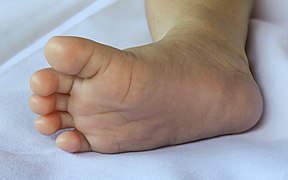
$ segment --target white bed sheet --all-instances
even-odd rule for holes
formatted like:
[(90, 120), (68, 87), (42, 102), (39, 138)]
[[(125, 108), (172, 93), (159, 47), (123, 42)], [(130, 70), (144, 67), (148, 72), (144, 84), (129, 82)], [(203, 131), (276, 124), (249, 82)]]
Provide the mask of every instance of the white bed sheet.
[(233, 179), (237, 180), (256, 179), (266, 180), (275, 179), (288, 179), (288, 147), (287, 118), (288, 98), (287, 94), (288, 86), (288, 18), (284, 17), (288, 9), (288, 2), (284, 0), (258, 0), (251, 24), (247, 49), (251, 62), (251, 67), (263, 92), (265, 100), (265, 110), (260, 123), (249, 132), (238, 135), (220, 137), (172, 147), (163, 148), (151, 151), (110, 155), (95, 153), (69, 154), (58, 149), (54, 142), (55, 136), (48, 137), (38, 134), (33, 127), (33, 119), (37, 116), (28, 109), (28, 99), (31, 93), (29, 89), (29, 79), (32, 73), (40, 68), (48, 66), (43, 57), (43, 45), (49, 37), (56, 35), (74, 35), (88, 38), (120, 48), (125, 48), (151, 42), (145, 15), (143, 0), (102, 0), (68, 1), (44, 0), (40, 2), (35, 0), (19, 1), (0, 0), (1, 23), (0, 32), (0, 160), (0, 179), (128, 179), (156, 179), (160, 180), (195, 179)]

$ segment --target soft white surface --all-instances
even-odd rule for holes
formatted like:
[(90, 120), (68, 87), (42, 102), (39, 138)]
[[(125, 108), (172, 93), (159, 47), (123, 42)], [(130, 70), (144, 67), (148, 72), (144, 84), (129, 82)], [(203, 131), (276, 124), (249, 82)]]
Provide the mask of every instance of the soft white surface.
[(36, 116), (28, 108), (28, 98), (31, 93), (29, 89), (29, 77), (34, 71), (47, 66), (42, 53), (44, 43), (51, 35), (76, 35), (92, 39), (107, 44), (121, 48), (144, 44), (151, 41), (145, 17), (144, 8), (142, 0), (112, 0), (58, 1), (44, 0), (40, 2), (35, 0), (23, 1), (16, 1), (0, 0), (1, 23), (0, 32), (0, 63), (4, 63), (0, 68), (0, 179), (126, 179), (155, 179), (159, 180), (196, 179), (252, 179), (270, 180), (275, 179), (288, 179), (288, 147), (287, 118), (288, 98), (287, 94), (288, 86), (288, 20), (285, 15), (288, 9), (288, 2), (284, 0), (257, 0), (257, 7), (250, 28), (248, 52), (250, 58), (253, 71), (263, 91), (265, 100), (265, 111), (260, 124), (249, 132), (241, 135), (228, 136), (150, 151), (115, 155), (106, 155), (95, 153), (69, 154), (58, 149), (54, 143), (54, 136), (46, 137), (38, 134), (33, 128), (33, 120)]

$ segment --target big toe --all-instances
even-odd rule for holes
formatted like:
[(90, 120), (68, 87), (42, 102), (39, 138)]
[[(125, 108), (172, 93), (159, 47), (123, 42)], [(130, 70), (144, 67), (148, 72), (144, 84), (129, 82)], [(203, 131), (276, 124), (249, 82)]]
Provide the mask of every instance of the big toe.
[(123, 54), (121, 50), (116, 49), (87, 39), (76, 37), (52, 37), (48, 42), (45, 47), (45, 55), (48, 61), (53, 68), (57, 71), (68, 74), (73, 75), (78, 75), (84, 78), (88, 78), (96, 74), (100, 71), (102, 67), (106, 67), (110, 62), (112, 54)]

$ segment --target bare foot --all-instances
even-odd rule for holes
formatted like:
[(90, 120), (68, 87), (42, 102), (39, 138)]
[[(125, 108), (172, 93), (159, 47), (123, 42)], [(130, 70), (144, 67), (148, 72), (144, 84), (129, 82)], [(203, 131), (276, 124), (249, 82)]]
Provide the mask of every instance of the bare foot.
[(122, 51), (89, 40), (73, 37), (55, 37), (50, 40), (45, 49), (45, 55), (52, 68), (40, 70), (33, 75), (31, 81), (31, 87), (34, 93), (31, 98), (30, 103), (31, 109), (36, 113), (41, 115), (35, 121), (36, 128), (41, 134), (50, 135), (61, 129), (70, 128), (75, 128), (75, 130), (62, 133), (56, 140), (58, 146), (62, 149), (69, 152), (76, 152), (93, 151), (105, 153), (114, 153), (147, 150), (170, 145), (174, 145), (201, 139), (246, 131), (258, 121), (262, 111), (262, 100), (260, 92), (249, 70), (244, 50), (232, 46), (228, 46), (223, 42), (205, 35), (201, 32), (192, 36), (190, 40), (176, 36), (171, 36), (151, 44)]

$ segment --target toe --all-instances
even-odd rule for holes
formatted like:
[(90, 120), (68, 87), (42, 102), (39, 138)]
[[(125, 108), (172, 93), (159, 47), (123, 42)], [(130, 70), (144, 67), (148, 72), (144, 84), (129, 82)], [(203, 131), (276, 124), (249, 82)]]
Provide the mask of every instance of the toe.
[(67, 111), (67, 110), (69, 95), (61, 94), (56, 93), (49, 96), (40, 96), (33, 94), (30, 98), (30, 106), (32, 111), (37, 114), (43, 115), (48, 114), (56, 110), (59, 111)]
[(52, 93), (56, 92), (56, 91), (58, 84), (58, 78), (52, 69), (44, 69), (39, 71), (38, 71), (33, 74), (30, 81), (30, 86), (33, 92), (38, 95), (45, 96), (51, 95)]
[(35, 129), (37, 129), (41, 134), (46, 135), (51, 135), (58, 131), (58, 130), (63, 129), (70, 128), (74, 128), (74, 124), (72, 116), (69, 113), (65, 112), (55, 112), (47, 115), (40, 116), (36, 119), (34, 123), (35, 125)]
[(124, 54), (123, 52), (117, 49), (101, 44), (95, 42), (90, 40), (77, 37), (55, 37), (50, 39), (45, 47), (45, 55), (48, 61), (53, 68), (57, 71), (67, 74), (73, 75), (77, 75), (83, 78), (87, 78), (91, 77), (101, 70), (106, 68), (110, 64), (112, 56)]
[(46, 68), (48, 69), (43, 69), (38, 71), (33, 74), (31, 78), (30, 83), (31, 88), (35, 95), (36, 94), (42, 96), (48, 96), (56, 92), (61, 93), (69, 93), (72, 87), (75, 77), (66, 74), (60, 73), (50, 68)]
[(91, 150), (90, 146), (84, 135), (77, 131), (66, 131), (58, 136), (56, 140), (56, 143), (58, 147), (65, 151), (74, 153), (75, 152), (84, 152), (91, 151)]
[(30, 97), (30, 107), (33, 112), (37, 114), (43, 115), (44, 114), (48, 114), (55, 110), (55, 101), (56, 103), (55, 95), (45, 96), (46, 97), (35, 95), (35, 94)]

